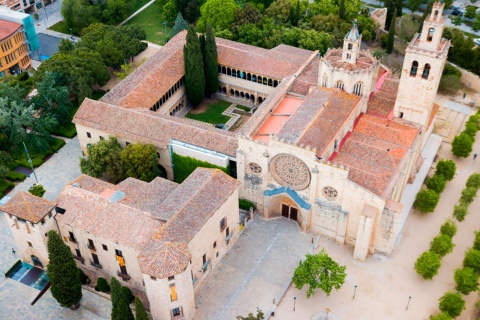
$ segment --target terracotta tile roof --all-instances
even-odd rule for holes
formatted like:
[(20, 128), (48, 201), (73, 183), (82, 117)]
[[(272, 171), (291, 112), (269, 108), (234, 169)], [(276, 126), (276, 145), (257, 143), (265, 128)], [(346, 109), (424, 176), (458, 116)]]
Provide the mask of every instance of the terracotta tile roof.
[(111, 90), (101, 99), (101, 101), (126, 108), (150, 108), (179, 80), (184, 76), (183, 47), (185, 43), (186, 31), (182, 31), (144, 63)]
[(386, 77), (381, 86), (371, 97), (368, 103), (367, 113), (381, 117), (386, 118), (390, 116), (390, 120), (393, 116), (393, 110), (395, 105), (396, 97), (398, 92), (399, 80)]
[(65, 213), (56, 215), (57, 220), (75, 228), (105, 239), (140, 250), (146, 246), (151, 238), (161, 227), (165, 223), (160, 220), (154, 219), (141, 211), (120, 203), (116, 203), (105, 199), (94, 193), (78, 187), (67, 185), (57, 198), (58, 207), (65, 209)]
[(4, 205), (0, 206), (0, 211), (13, 215), (21, 219), (36, 223), (45, 217), (56, 205), (55, 203), (39, 197), (33, 195), (27, 192), (20, 191), (16, 194)]
[(0, 41), (1, 41), (7, 38), (12, 35), (19, 29), (23, 26), (22, 25), (17, 23), (7, 21), (3, 20), (0, 20)]
[(281, 45), (271, 50), (263, 49), (220, 38), (217, 38), (218, 59), (219, 64), (250, 72), (280, 80), (287, 76), (292, 75), (306, 62), (313, 53), (312, 51), (296, 48), (285, 45)]
[(152, 243), (152, 247), (147, 251), (141, 254), (138, 258), (139, 263), (142, 273), (150, 275), (160, 279), (166, 278), (173, 275), (178, 274), (184, 271), (188, 265), (191, 259), (191, 255), (188, 246), (184, 243), (165, 242), (161, 241), (156, 241)]
[(310, 62), (307, 66), (302, 72), (296, 79), (293, 85), (292, 92), (306, 96), (309, 92), (309, 89), (313, 86), (317, 86), (318, 80), (318, 76), (320, 59), (314, 58)]
[(119, 138), (123, 138), (132, 142), (150, 143), (159, 148), (166, 148), (170, 141), (174, 139), (219, 152), (228, 155), (235, 156), (238, 142), (234, 133), (225, 130), (217, 129), (211, 126), (183, 118), (173, 117), (156, 113), (149, 110), (144, 110), (126, 109), (118, 107), (99, 101), (85, 99), (81, 106), (75, 115), (73, 121), (74, 123), (106, 132)]
[(357, 60), (354, 64), (348, 62), (342, 61), (342, 57), (343, 49), (340, 48), (336, 49), (331, 49), (327, 51), (323, 58), (326, 62), (332, 66), (332, 67), (352, 71), (357, 70), (368, 69), (372, 68), (377, 61), (377, 59), (372, 56), (369, 52), (364, 51), (360, 51), (359, 56)]
[(352, 134), (348, 136), (340, 151), (334, 158), (333, 162), (341, 164), (350, 168), (348, 177), (352, 181), (379, 196), (387, 197), (397, 178), (403, 162), (411, 151), (411, 148), (419, 132), (418, 128), (402, 123), (395, 121), (391, 121), (366, 114), (360, 117), (356, 126)]
[[(331, 144), (338, 132), (342, 131), (346, 121), (356, 109), (357, 105), (360, 101), (362, 97), (346, 93), (339, 89), (335, 89), (333, 94), (329, 96), (323, 107), (312, 120), (303, 132), (297, 143), (316, 148), (317, 157), (321, 158), (328, 145)], [(320, 104), (321, 99), (317, 101), (317, 97), (326, 95), (319, 92), (328, 90), (322, 87), (316, 89), (315, 92), (308, 97), (305, 103), (308, 101), (315, 104)], [(301, 130), (301, 128), (296, 129)]]
[(239, 181), (227, 175), (219, 169), (215, 169), (197, 168), (162, 204), (162, 208), (171, 218), (154, 237), (159, 240), (188, 243), (213, 214), (230, 196), (238, 187)]

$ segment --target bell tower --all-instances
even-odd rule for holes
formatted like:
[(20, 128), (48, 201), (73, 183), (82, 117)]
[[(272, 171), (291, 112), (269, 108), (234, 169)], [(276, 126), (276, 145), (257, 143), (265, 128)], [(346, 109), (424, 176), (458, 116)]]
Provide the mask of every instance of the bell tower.
[(434, 2), (431, 14), (427, 16), (424, 22), (421, 34), (416, 34), (406, 49), (406, 53), (403, 65), (399, 87), (394, 110), (395, 117), (402, 118), (419, 124), (423, 127), (422, 131), (426, 132), (430, 116), (450, 45), (450, 41), (442, 38), (442, 34), (444, 26), (445, 18), (442, 14), (444, 3)]
[(344, 42), (342, 54), (342, 61), (348, 62), (352, 64), (356, 63), (359, 55), (361, 42), (361, 35), (358, 30), (356, 20), (355, 20), (351, 29), (345, 37)]

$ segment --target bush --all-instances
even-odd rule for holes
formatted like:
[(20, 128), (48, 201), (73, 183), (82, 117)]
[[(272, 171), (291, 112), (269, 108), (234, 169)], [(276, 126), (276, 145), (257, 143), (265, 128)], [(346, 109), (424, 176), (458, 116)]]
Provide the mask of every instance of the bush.
[(460, 201), (465, 204), (470, 204), (475, 198), (477, 193), (477, 189), (473, 187), (466, 187), (462, 192), (461, 196)]
[(460, 222), (464, 220), (466, 215), (468, 214), (468, 205), (466, 204), (461, 203), (459, 204), (454, 206), (453, 216)]
[(435, 174), (431, 177), (427, 178), (426, 185), (429, 190), (433, 190), (434, 191), (438, 194), (442, 193), (445, 188), (446, 184), (446, 181), (442, 174)]
[(456, 283), (456, 290), (460, 292), (465, 295), (469, 294), (469, 293), (478, 290), (478, 276), (473, 269), (469, 268), (464, 268), (462, 269), (457, 269), (454, 275), (454, 279)]
[(70, 139), (76, 136), (76, 134), (77, 134), (75, 125), (71, 124), (71, 125), (59, 127), (53, 130), (52, 131), (51, 133), (56, 135), (65, 137)]
[(452, 143), (452, 152), (455, 156), (460, 157), (468, 157), (472, 151), (474, 140), (472, 137), (467, 134), (462, 132), (461, 134), (455, 137)]
[(245, 210), (249, 210), (250, 208), (254, 208), (254, 203), (251, 202), (245, 199), (239, 199), (239, 208)]
[(88, 276), (84, 273), (82, 269), (78, 268), (79, 277), (80, 277), (82, 285), (89, 284), (91, 281)]
[(447, 235), (441, 234), (440, 234), (433, 239), (430, 244), (430, 251), (434, 252), (441, 256), (442, 257), (451, 252), (453, 249), (455, 245), (452, 241), (452, 238)]
[(20, 172), (10, 171), (9, 172), (7, 175), (7, 178), (11, 181), (24, 181), (26, 179), (26, 175)]
[(441, 265), (441, 257), (437, 253), (430, 251), (426, 251), (420, 255), (415, 263), (414, 267), (417, 273), (425, 279), (431, 280), (438, 272)]
[(444, 180), (449, 181), (453, 179), (456, 171), (456, 165), (454, 161), (450, 160), (440, 159), (437, 164), (436, 168), (435, 175), (441, 175), (446, 179)]
[(462, 84), (460, 80), (460, 78), (455, 75), (443, 75), (440, 80), (439, 87), (439, 91), (446, 93), (454, 94), (455, 93), (462, 88)]
[(122, 289), (122, 293), (125, 299), (129, 304), (132, 303), (135, 297), (133, 295), (131, 291), (128, 287), (122, 286), (121, 291)]
[(462, 132), (465, 133), (473, 138), (475, 138), (476, 134), (478, 130), (476, 123), (470, 122), (466, 122), (465, 126), (465, 130)]
[(58, 151), (60, 149), (66, 144), (64, 140), (56, 138), (53, 139), (55, 139), (53, 144), (51, 145), (51, 149), (54, 151)]
[(106, 279), (101, 277), (100, 276), (97, 280), (97, 286), (96, 284), (95, 289), (96, 291), (105, 292), (110, 292), (110, 287), (108, 284)]
[(447, 219), (441, 227), (440, 229), (440, 233), (448, 236), (452, 238), (454, 237), (457, 232), (457, 227), (455, 223), (452, 219)]
[(480, 187), (480, 173), (475, 173), (471, 175), (470, 175), (468, 179), (467, 178), (466, 187), (469, 188), (475, 188), (478, 190)]
[(429, 318), (429, 320), (451, 320), (452, 318), (448, 315), (442, 312), (442, 313), (437, 314), (435, 315), (431, 315)]
[(381, 46), (382, 48), (386, 48), (387, 40), (388, 38), (388, 34), (382, 34), (380, 37)]
[(8, 181), (4, 180), (0, 180), (0, 198), (2, 198), (5, 192), (10, 189), (14, 187), (14, 184)]
[(473, 248), (470, 248), (466, 251), (463, 262), (463, 267), (465, 268), (469, 268), (474, 269), (475, 273), (480, 274), (480, 251)]
[(460, 70), (453, 66), (448, 63), (446, 63), (443, 71), (442, 75), (455, 75), (453, 76), (461, 77), (462, 74)]
[(452, 317), (455, 318), (460, 315), (462, 311), (465, 307), (465, 301), (464, 301), (459, 293), (451, 292), (446, 292), (439, 300), (439, 309), (443, 312)]
[(46, 191), (42, 185), (38, 184), (35, 183), (28, 191), (30, 193), (38, 197), (43, 197)]
[(433, 212), (439, 200), (439, 196), (435, 191), (431, 190), (422, 189), (417, 193), (415, 203), (414, 202), (415, 207), (421, 211), (421, 212), (426, 213)]

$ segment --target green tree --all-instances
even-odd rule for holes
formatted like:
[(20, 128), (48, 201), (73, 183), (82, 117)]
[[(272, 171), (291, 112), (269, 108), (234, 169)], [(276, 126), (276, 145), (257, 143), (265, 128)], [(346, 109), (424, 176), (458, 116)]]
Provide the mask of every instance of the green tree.
[(218, 90), (219, 83), (218, 76), (218, 59), (217, 48), (216, 44), (215, 35), (210, 25), (207, 25), (205, 43), (205, 77), (206, 91), (208, 96), (214, 93)]
[(155, 158), (153, 161), (158, 163), (158, 159), (155, 147), (150, 144), (143, 144), (139, 143), (137, 144), (130, 144), (121, 152), (120, 157), (125, 169), (125, 172), (128, 177), (132, 177), (141, 180), (149, 182), (154, 178), (152, 167), (152, 154)]
[(362, 40), (367, 41), (374, 40), (376, 37), (377, 27), (373, 19), (362, 16), (358, 16), (357, 23), (359, 31), (362, 35)]
[(417, 273), (425, 279), (430, 280), (437, 274), (439, 269), (441, 265), (441, 257), (437, 253), (430, 251), (426, 251), (420, 255), (417, 259), (415, 263), (414, 267)]
[(431, 190), (422, 189), (417, 193), (416, 198), (414, 205), (417, 209), (423, 213), (427, 213), (432, 212), (434, 211), (439, 200), (439, 196), (435, 191)]
[(185, 80), (186, 94), (187, 98), (190, 103), (195, 106), (199, 105), (203, 99), (205, 91), (205, 77), (202, 53), (199, 39), (192, 25), (187, 31), (186, 42), (184, 49)]
[(470, 204), (476, 198), (477, 192), (477, 188), (473, 187), (467, 187), (462, 191), (460, 201), (466, 204)]
[(177, 12), (175, 2), (174, 0), (168, 0), (164, 6), (163, 7), (163, 12), (162, 10), (163, 16), (163, 18), (169, 22), (169, 23), (173, 23), (176, 18), (178, 10)]
[(465, 302), (460, 294), (455, 292), (446, 292), (439, 300), (439, 309), (443, 312), (454, 318), (458, 317), (461, 313), (462, 311), (465, 307)]
[[(232, 32), (237, 33), (239, 26), (247, 24), (255, 24), (259, 23), (262, 19), (262, 14), (259, 9), (254, 6), (249, 2), (246, 2), (244, 9), (236, 9), (234, 16), (234, 22), (231, 28)], [(215, 30), (217, 35), (219, 30)]]
[(79, 272), (69, 248), (64, 242), (59, 234), (53, 230), (48, 232), (48, 238), (47, 245), (48, 249), (49, 263), (47, 266), (47, 275), (51, 284), (51, 292), (53, 297), (64, 307), (74, 307), (82, 300), (82, 287)]
[(423, 0), (407, 0), (407, 8), (411, 10), (411, 11), (413, 15), (413, 12), (417, 11), (419, 7), (423, 2)]
[(209, 24), (215, 29), (229, 29), (234, 21), (234, 16), (235, 12), (239, 7), (234, 0), (208, 0), (200, 7), (201, 16), (197, 23), (197, 27), (200, 32), (204, 32), (206, 29), (206, 25)]
[(452, 21), (453, 25), (458, 26), (460, 26), (462, 23), (463, 17), (462, 15), (458, 15), (454, 17), (453, 16)]
[(173, 28), (172, 28), (170, 36), (173, 38), (176, 35), (181, 31), (183, 30), (187, 30), (188, 28), (188, 24), (183, 18), (181, 13), (179, 12), (175, 20)]
[(428, 177), (426, 183), (427, 188), (434, 191), (439, 194), (442, 193), (445, 188), (446, 184), (446, 181), (443, 175), (437, 174), (439, 175), (435, 174), (431, 177)]
[(472, 173), (474, 174), (470, 175), (468, 179), (467, 178), (466, 187), (468, 188), (472, 188), (479, 189), (480, 187), (480, 173)]
[(120, 283), (116, 278), (112, 276), (110, 284), (111, 290), (112, 305), (111, 320), (135, 320), (132, 312), (127, 301), (126, 301), (121, 289), (122, 287)]
[(430, 244), (430, 251), (434, 252), (441, 256), (442, 257), (451, 252), (455, 246), (456, 245), (452, 242), (452, 238), (449, 236), (444, 234), (440, 234), (434, 238), (433, 239)]
[(439, 90), (442, 92), (447, 93), (455, 93), (463, 87), (462, 82), (461, 84), (460, 78), (454, 75), (443, 75), (441, 78), (439, 86)]
[(465, 158), (469, 156), (472, 151), (474, 140), (472, 137), (465, 133), (461, 133), (461, 134), (455, 137), (452, 143), (452, 152), (455, 156), (459, 157), (463, 157)]
[(138, 297), (135, 297), (135, 320), (148, 320), (150, 319), (142, 302)]
[(475, 231), (474, 234), (475, 234), (475, 238), (473, 248), (476, 250), (480, 250), (480, 231)]
[(465, 268), (461, 269), (456, 269), (454, 276), (454, 278), (456, 285), (456, 290), (460, 292), (465, 295), (467, 295), (471, 292), (478, 290), (478, 276), (473, 269), (469, 268)]
[(448, 315), (442, 312), (443, 313), (440, 313), (435, 315), (431, 315), (429, 318), (429, 320), (452, 320), (452, 318)]
[(463, 221), (465, 217), (468, 213), (468, 204), (461, 203), (459, 204), (454, 206), (453, 216), (459, 221)]
[(63, 53), (70, 53), (74, 50), (75, 46), (75, 43), (68, 39), (62, 38), (58, 46), (58, 51), (56, 52)]
[(263, 320), (265, 319), (264, 314), (257, 306), (257, 312), (255, 316), (253, 313), (249, 313), (246, 317), (241, 316), (237, 316), (236, 319), (239, 320)]
[(396, 4), (395, 13), (397, 17), (401, 17), (403, 13), (403, 0), (395, 0), (395, 6)]
[(283, 24), (288, 22), (290, 15), (291, 11), (294, 15), (293, 10), (293, 5), (292, 1), (288, 0), (276, 0), (276, 1), (272, 3), (272, 4), (269, 8), (265, 10), (265, 14), (269, 17), (273, 19), (274, 22), (278, 24)]
[(102, 12), (103, 21), (108, 24), (114, 24), (120, 22), (124, 20), (128, 17), (128, 8), (127, 1), (123, 0), (106, 0), (105, 8)]
[(7, 166), (6, 166), (2, 163), (0, 163), (0, 180), (6, 178), (10, 170), (9, 170)]
[(396, 28), (395, 21), (397, 9), (395, 12), (391, 20), (390, 28), (389, 29), (386, 47), (386, 51), (388, 54), (392, 53), (393, 49), (394, 49), (395, 37), (395, 26)]
[(43, 197), (46, 191), (42, 185), (34, 183), (33, 186), (28, 189), (28, 192), (38, 197)]
[(186, 8), (185, 9), (185, 18), (187, 22), (192, 24), (196, 22), (198, 19), (200, 15), (200, 5), (199, 0), (189, 0)]
[(110, 136), (108, 140), (101, 140), (96, 143), (89, 146), (87, 150), (88, 159), (80, 158), (80, 165), (82, 173), (97, 178), (101, 177), (105, 173), (114, 180), (119, 181), (125, 177), (125, 172), (122, 160), (121, 159), (122, 148), (118, 141), (114, 136)]
[(315, 255), (307, 254), (305, 260), (300, 261), (294, 273), (292, 280), (296, 288), (300, 290), (302, 289), (304, 285), (308, 285), (307, 294), (308, 298), (315, 294), (315, 289), (320, 288), (329, 296), (333, 288), (337, 290), (344, 284), (346, 276), (346, 266), (342, 266), (335, 262), (322, 248), (322, 251)]
[(476, 274), (480, 274), (480, 251), (473, 248), (470, 248), (466, 251), (463, 262), (463, 267), (466, 268), (470, 268), (474, 270)]
[(435, 175), (442, 175), (447, 181), (451, 181), (454, 177), (456, 170), (456, 165), (454, 161), (450, 160), (440, 159), (437, 164), (436, 168)]
[(340, 0), (339, 3), (339, 15), (340, 19), (345, 20), (345, 0)]
[(467, 6), (464, 14), (465, 18), (472, 19), (475, 17), (476, 13), (477, 7), (473, 6)]
[(457, 226), (453, 220), (448, 218), (440, 228), (440, 233), (448, 236), (452, 238), (454, 237), (457, 232)]

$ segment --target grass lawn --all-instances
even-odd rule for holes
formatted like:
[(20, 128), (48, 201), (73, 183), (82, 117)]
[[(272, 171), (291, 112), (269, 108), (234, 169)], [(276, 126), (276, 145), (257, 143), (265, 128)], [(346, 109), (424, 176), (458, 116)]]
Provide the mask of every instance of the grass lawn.
[(131, 6), (128, 11), (128, 16), (132, 15), (134, 13), (150, 1), (151, 0), (137, 0), (132, 2)]
[(164, 32), (164, 25), (161, 23), (164, 21), (162, 13), (161, 7), (158, 2), (154, 2), (153, 4), (130, 20), (124, 25), (138, 25), (146, 32), (147, 38), (146, 40), (157, 44), (164, 45), (165, 43), (165, 38), (169, 36), (171, 28), (171, 26), (167, 25), (166, 34)]
[(236, 108), (240, 109), (244, 111), (248, 112), (252, 109), (249, 107), (248, 107), (237, 104), (235, 107)]
[(215, 103), (210, 105), (209, 105), (203, 113), (193, 114), (189, 112), (185, 117), (203, 122), (214, 124), (218, 124), (220, 123), (225, 124), (231, 118), (222, 114), (232, 103), (224, 101), (219, 101)]
[[(65, 21), (61, 21), (49, 27), (49, 28), (47, 29), (70, 35), (70, 29)], [(78, 37), (80, 35), (74, 32), (73, 35)]]

